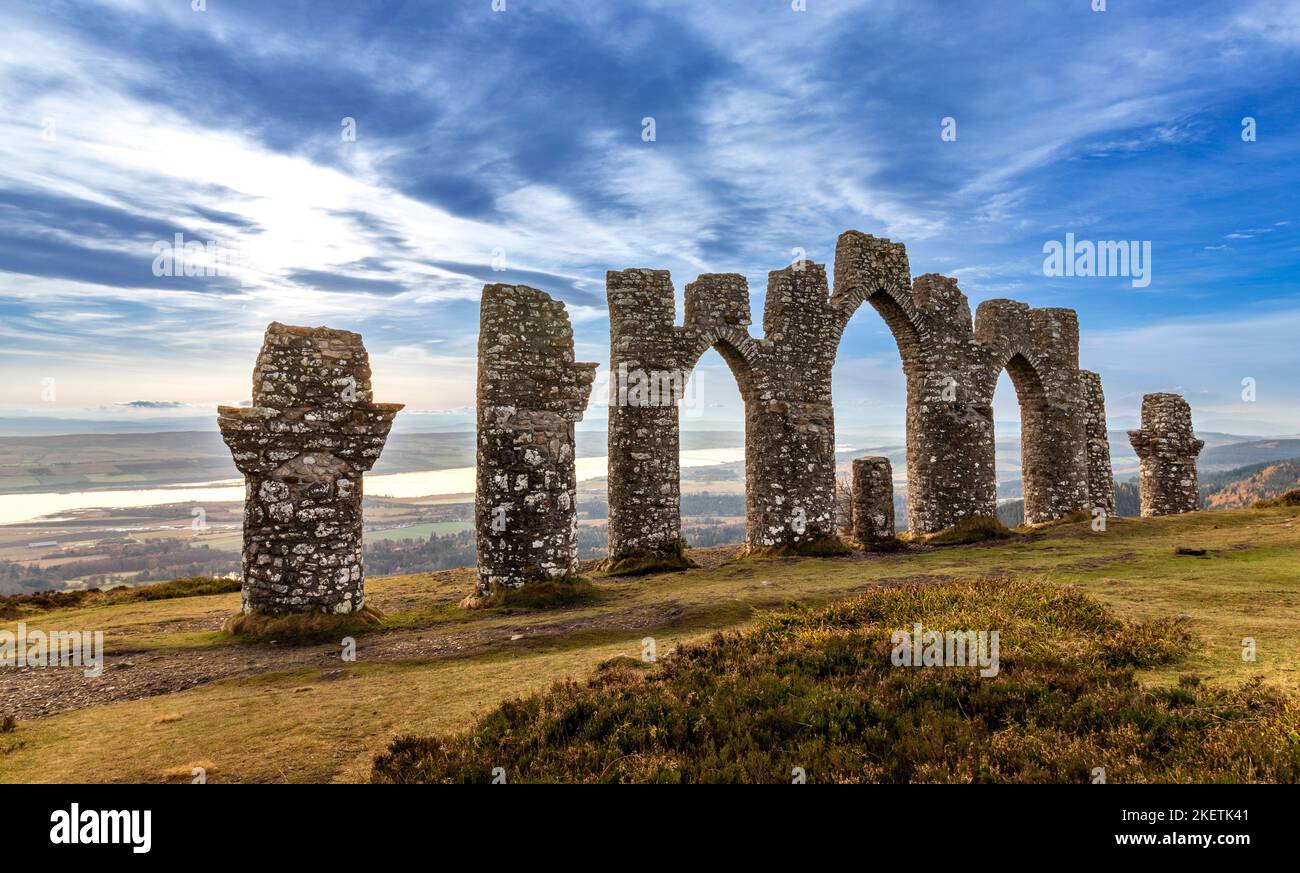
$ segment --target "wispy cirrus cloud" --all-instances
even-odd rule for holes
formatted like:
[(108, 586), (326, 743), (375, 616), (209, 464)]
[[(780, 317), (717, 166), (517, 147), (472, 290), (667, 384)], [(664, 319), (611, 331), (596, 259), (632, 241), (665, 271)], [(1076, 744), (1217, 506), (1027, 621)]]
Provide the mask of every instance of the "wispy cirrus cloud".
[[(755, 308), (762, 305), (765, 272), (790, 261), (795, 247), (828, 261), (836, 233), (851, 226), (907, 242), (914, 270), (956, 274), (974, 301), (1000, 295), (1077, 308), (1086, 327), (1084, 361), (1115, 385), (1112, 398), (1140, 394), (1165, 364), (1145, 365), (1147, 342), (1186, 334), (1190, 321), (1254, 324), (1253, 308), (1295, 295), (1300, 243), (1287, 221), (1300, 180), (1293, 87), (1300, 65), (1293, 1), (1228, 8), (1211, 2), (1090, 12), (1087, 6), (1037, 0), (1017, 7), (880, 0), (746, 8), (675, 0), (623, 4), (511, 3), (503, 14), (486, 4), (315, 4), (308, 16), (300, 7), (226, 1), (199, 13), (159, 0), (62, 4), (0, 12), (9, 39), (0, 66), (0, 359), (11, 377), (0, 385), (0, 403), (29, 404), (46, 374), (59, 371), (61, 404), (127, 403), (134, 397), (241, 398), (266, 320), (335, 324), (364, 332), (385, 394), (431, 409), (471, 404), (477, 294), (485, 281), (536, 284), (569, 302), (581, 355), (604, 358), (603, 272), (642, 265), (671, 269), (679, 289), (703, 270), (749, 274)], [(1040, 245), (1069, 230), (1104, 238), (1153, 240), (1156, 282), (1140, 300), (1120, 283), (1045, 280)], [(867, 312), (850, 326), (836, 388), (846, 415), (876, 422), (898, 416), (897, 384), (874, 373), (897, 358), (889, 336)], [(153, 276), (153, 245), (175, 236), (236, 246), (245, 258), (232, 276)], [(1261, 324), (1265, 344), (1219, 358), (1221, 366), (1280, 372), (1296, 363), (1290, 343)], [(1242, 143), (1240, 120), (1257, 117), (1260, 140)], [(719, 362), (719, 405), (735, 406)], [(939, 138), (943, 118), (956, 120), (956, 142)], [(1143, 343), (1089, 342), (1131, 332)], [(643, 141), (643, 118), (655, 119), (655, 141)], [(1278, 419), (1300, 420), (1281, 403)]]

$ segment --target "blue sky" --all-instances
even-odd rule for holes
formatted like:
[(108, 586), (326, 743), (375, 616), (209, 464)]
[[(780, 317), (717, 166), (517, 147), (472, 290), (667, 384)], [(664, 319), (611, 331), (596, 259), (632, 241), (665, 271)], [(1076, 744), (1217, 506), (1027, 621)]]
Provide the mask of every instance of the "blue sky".
[[(830, 261), (836, 234), (851, 227), (906, 243), (913, 271), (955, 275), (973, 304), (999, 296), (1079, 311), (1084, 366), (1102, 373), (1114, 426), (1132, 425), (1143, 392), (1174, 389), (1189, 396), (1200, 428), (1246, 433), (1300, 433), (1300, 103), (1300, 0), (1159, 3), (1111, 0), (1097, 13), (1089, 0), (1028, 2), (808, 1), (801, 13), (787, 0), (583, 3), (524, 0), (417, 3), (270, 3), (123, 0), (107, 3), (5, 4), (0, 20), (0, 414), (108, 417), (196, 414), (248, 398), (252, 363), (268, 320), (359, 329), (371, 352), (378, 397), (423, 412), (472, 408), (478, 295), (484, 281), (522, 281), (565, 299), (575, 323), (580, 360), (608, 361), (604, 271), (639, 266), (671, 269), (679, 290), (700, 272), (744, 272), (760, 314), (767, 271), (788, 263), (796, 246), (816, 261)], [(897, 352), (880, 319), (866, 307), (851, 323), (834, 376), (840, 428), (901, 432), (904, 387)], [(1152, 283), (1138, 289), (1126, 278), (1044, 277), (1043, 244), (1069, 233), (1080, 239), (1151, 241)], [(154, 276), (155, 245), (176, 236), (239, 249), (245, 266), (228, 276)], [(707, 357), (700, 371), (700, 403), (687, 426), (740, 422), (737, 394), (720, 359)], [(998, 419), (1016, 418), (1009, 382), (998, 392)], [(1257, 141), (1242, 141), (1242, 118), (1255, 118)], [(956, 141), (941, 139), (943, 118), (956, 119)], [(1256, 380), (1256, 401), (1241, 400), (1244, 378)], [(642, 140), (645, 117), (655, 118), (655, 141)]]

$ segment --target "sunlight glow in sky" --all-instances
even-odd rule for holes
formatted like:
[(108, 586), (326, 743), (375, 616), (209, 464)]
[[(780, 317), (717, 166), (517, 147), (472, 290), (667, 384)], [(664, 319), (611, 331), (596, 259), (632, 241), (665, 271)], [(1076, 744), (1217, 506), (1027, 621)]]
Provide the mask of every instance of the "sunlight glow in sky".
[[(913, 272), (955, 275), (973, 304), (996, 296), (1077, 309), (1083, 331), (1082, 365), (1102, 373), (1113, 426), (1132, 424), (1143, 393), (1173, 389), (1189, 396), (1200, 429), (1266, 434), (1300, 432), (1300, 220), (1294, 205), (1300, 197), (1300, 0), (1115, 4), (1095, 14), (1086, 0), (956, 4), (925, 0), (808, 0), (806, 13), (781, 0), (743, 4), (666, 0), (604, 4), (512, 0), (497, 14), (488, 0), (420, 3), (263, 3), (208, 0), (206, 12), (163, 0), (53, 2), (0, 8), (0, 297), (0, 415), (108, 417), (212, 413), (212, 406), (248, 399), (251, 368), (268, 320), (360, 330), (371, 353), (378, 398), (426, 411), (472, 408), (478, 296), (484, 281), (529, 283), (567, 301), (581, 360), (608, 361), (604, 271), (637, 266), (671, 269), (679, 291), (701, 271), (748, 275), (757, 332), (767, 276), (801, 246), (814, 261), (830, 261), (836, 235), (851, 227), (907, 243)], [(865, 307), (847, 331), (834, 378), (840, 427), (902, 431), (904, 396), (897, 350), (881, 319)], [(1081, 239), (1151, 241), (1153, 281), (1043, 276), (1043, 244), (1070, 233)], [(153, 276), (154, 245), (176, 236), (238, 248), (248, 268), (235, 276)], [(739, 426), (738, 396), (722, 361), (711, 354), (702, 366), (703, 422)], [(997, 418), (1016, 419), (1014, 394), (999, 390)], [(1242, 118), (1256, 118), (1257, 141), (1242, 141)], [(1256, 379), (1257, 401), (1242, 401), (1242, 379)], [(940, 139), (943, 118), (956, 119), (956, 141)], [(655, 118), (656, 141), (642, 141), (644, 117)]]

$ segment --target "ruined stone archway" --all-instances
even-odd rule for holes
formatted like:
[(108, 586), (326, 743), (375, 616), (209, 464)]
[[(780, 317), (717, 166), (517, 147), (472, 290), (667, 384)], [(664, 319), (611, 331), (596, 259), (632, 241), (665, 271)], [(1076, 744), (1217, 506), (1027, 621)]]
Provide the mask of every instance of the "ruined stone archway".
[[(709, 348), (716, 348), (733, 373), (747, 411), (755, 396), (754, 366), (761, 353), (749, 333), (750, 315), (747, 280), (738, 274), (707, 274), (686, 286), (684, 325), (676, 325), (675, 293), (668, 270), (633, 269), (606, 273), (610, 316), (611, 344), (608, 446), (609, 570), (682, 566), (680, 511), (680, 402), (685, 387), (700, 358)], [(750, 478), (747, 452), (747, 504)]]
[(974, 357), (982, 372), (976, 372), (976, 391), (988, 411), (990, 452), (982, 461), (990, 466), (996, 508), (996, 482), (992, 403), (999, 376), (1006, 369), (1015, 388), (1021, 411), (1021, 460), (1026, 524), (1053, 520), (1089, 506), (1088, 458), (1085, 397), (1078, 362), (1079, 329), (1075, 312), (1064, 308), (1034, 308), (1014, 300), (996, 299), (983, 302), (976, 312)]
[(948, 528), (965, 516), (992, 514), (996, 505), (991, 418), (977, 381), (983, 367), (973, 352), (976, 346), (969, 304), (953, 279), (929, 273), (912, 280), (904, 246), (857, 231), (847, 231), (837, 240), (834, 300), (840, 301), (845, 323), (862, 301), (869, 302), (887, 323), (898, 347), (907, 385), (907, 498), (909, 531), (927, 533)]
[[(1026, 512), (1030, 522), (1050, 520), (1091, 504), (1109, 506), (1109, 461), (1099, 380), (1078, 369), (1078, 325), (1071, 309), (1034, 309), (1013, 301), (987, 301), (975, 318), (955, 279), (929, 274), (912, 279), (903, 245), (851, 230), (836, 241), (834, 294), (829, 293), (825, 266), (802, 261), (770, 273), (761, 340), (749, 335), (748, 285), (739, 274), (708, 274), (687, 286), (683, 325), (677, 326), (673, 286), (667, 271), (637, 269), (609, 272), (607, 282), (611, 324), (611, 391), (609, 445), (610, 562), (613, 567), (680, 563), (679, 389), (706, 348), (718, 348), (736, 376), (746, 408), (747, 547), (751, 550), (816, 549), (818, 540), (834, 540), (835, 427), (831, 393), (832, 368), (847, 322), (868, 301), (890, 327), (899, 349), (907, 382), (909, 527), (918, 534), (942, 530), (969, 516), (996, 513), (992, 396), (999, 374), (1009, 367), (1025, 410)], [(632, 374), (672, 388), (635, 397), (618, 389)]]
[(910, 281), (905, 249), (900, 245), (851, 230), (837, 240), (835, 296), (848, 319), (861, 302), (870, 302), (889, 326), (899, 349), (907, 384), (908, 528), (921, 534), (941, 530), (970, 515), (994, 515), (997, 498), (992, 400), (1001, 371), (1009, 370), (1022, 406), (1022, 456), (1025, 469), (1026, 520), (1032, 523), (1051, 520), (1088, 506), (1114, 510), (1103, 399), (1098, 376), (1078, 368), (1079, 331), (1074, 311), (1060, 308), (1035, 309), (1011, 300), (985, 301), (972, 320), (969, 304), (954, 279), (928, 273)]
[(1001, 376), (1005, 374), (1018, 410), (1020, 432), (1017, 453), (1025, 522), (1033, 523), (1053, 517), (1044, 507), (1055, 473), (1051, 464), (1045, 463), (1040, 449), (1050, 418), (1045, 388), (1035, 364), (1019, 351), (1009, 359), (1003, 367), (995, 368), (994, 391), (990, 399), (990, 418), (994, 451), (993, 465), (995, 490), (1001, 493), (1001, 465), (996, 455), (999, 437), (995, 407), (997, 392), (1002, 384)]

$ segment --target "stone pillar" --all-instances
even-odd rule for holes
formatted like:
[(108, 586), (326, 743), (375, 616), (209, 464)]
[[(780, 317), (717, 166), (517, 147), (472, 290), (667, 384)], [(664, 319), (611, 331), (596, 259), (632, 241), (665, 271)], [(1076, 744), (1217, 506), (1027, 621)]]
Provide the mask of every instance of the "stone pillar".
[(1195, 437), (1189, 404), (1179, 395), (1171, 393), (1153, 393), (1144, 396), (1142, 406), (1142, 427), (1138, 430), (1129, 431), (1129, 437), (1140, 462), (1140, 497), (1142, 517), (1168, 515), (1194, 511), (1199, 507), (1196, 458), (1204, 445), (1203, 441)]
[(518, 587), (530, 581), (566, 577), (576, 570), (576, 479), (574, 426), (586, 409), (597, 364), (575, 363), (573, 335), (564, 305), (538, 289), (493, 283), (483, 288), (478, 349), (476, 534), (479, 595), (489, 595), (499, 586)]
[(1106, 515), (1113, 515), (1115, 511), (1113, 472), (1110, 457), (1104, 396), (1100, 376), (1095, 372), (1080, 370), (1085, 408), (1085, 431), (1087, 443), (1087, 473), (1089, 502), (1091, 509), (1101, 508)]
[(892, 467), (888, 458), (879, 456), (855, 458), (852, 463), (853, 500), (852, 511), (853, 536), (856, 542), (864, 547), (895, 537), (895, 523), (892, 474)]
[(753, 371), (752, 397), (746, 397), (747, 546), (751, 551), (840, 549), (834, 521), (835, 471), (834, 411), (831, 401), (831, 375), (840, 329), (838, 312), (830, 305), (825, 265), (806, 262), (770, 273), (764, 313), (764, 360)]
[[(1033, 350), (1036, 379), (1022, 380), (1016, 387), (1021, 396), (1022, 459), (1025, 523), (1036, 524), (1057, 520), (1088, 506), (1089, 497), (1086, 411), (1078, 369), (1079, 332), (1076, 312), (1065, 308), (1029, 308), (1028, 344)], [(1021, 387), (1025, 382), (1033, 384), (1035, 388)]]
[(919, 342), (899, 341), (907, 383), (907, 464), (909, 533), (926, 534), (946, 529), (966, 517), (996, 515), (995, 452), (991, 392), (986, 398), (982, 392), (969, 303), (954, 279), (928, 273), (915, 279), (911, 294), (925, 330)]
[(609, 558), (605, 568), (615, 573), (627, 568), (685, 562), (679, 555), (680, 527), (679, 400), (693, 363), (683, 362), (679, 332), (675, 327), (675, 296), (669, 272), (661, 270), (633, 269), (606, 273), (611, 336), (610, 387), (608, 413), (608, 450)]
[(219, 406), (219, 429), (246, 481), (242, 567), (243, 611), (277, 614), (303, 612), (350, 613), (364, 607), (364, 575), (362, 557), (362, 476), (377, 461), (401, 404), (373, 404), (368, 357), (360, 335), (349, 331), (270, 324), (255, 367), (252, 408)]

